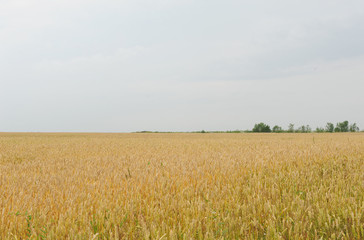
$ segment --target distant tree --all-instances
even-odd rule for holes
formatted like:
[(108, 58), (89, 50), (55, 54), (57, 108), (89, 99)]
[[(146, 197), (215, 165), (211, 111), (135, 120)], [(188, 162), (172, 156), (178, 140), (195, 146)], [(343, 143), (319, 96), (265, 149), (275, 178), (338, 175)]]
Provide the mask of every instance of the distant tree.
[(315, 132), (320, 133), (326, 132), (325, 131), (325, 129), (320, 127), (317, 127), (315, 131)]
[(308, 125), (306, 125), (306, 132), (308, 133), (312, 132), (312, 128)]
[(355, 124), (357, 123), (354, 123), (350, 125), (349, 130), (351, 132), (358, 132), (359, 131), (359, 127)]
[(349, 122), (347, 121), (345, 121), (341, 123), (341, 126), (342, 132), (348, 132), (349, 130)]
[(275, 125), (272, 130), (272, 132), (277, 132), (275, 133), (279, 132), (283, 132), (283, 131), (282, 127), (281, 127), (277, 125)]
[(334, 132), (335, 128), (333, 123), (328, 122), (326, 125), (325, 130), (327, 132)]
[(297, 129), (296, 132), (305, 133), (311, 132), (312, 130), (310, 126), (308, 125), (303, 125)]
[(303, 125), (301, 126), (296, 129), (296, 132), (302, 133), (306, 132), (306, 127)]
[(262, 122), (261, 123), (255, 124), (254, 128), (251, 130), (254, 132), (271, 132), (270, 126)]
[(348, 121), (343, 121), (345, 122), (341, 122), (337, 123), (336, 127), (335, 128), (335, 132), (348, 132), (349, 130), (349, 125)]
[(287, 132), (293, 133), (294, 131), (294, 124), (290, 123), (292, 124), (289, 124)]

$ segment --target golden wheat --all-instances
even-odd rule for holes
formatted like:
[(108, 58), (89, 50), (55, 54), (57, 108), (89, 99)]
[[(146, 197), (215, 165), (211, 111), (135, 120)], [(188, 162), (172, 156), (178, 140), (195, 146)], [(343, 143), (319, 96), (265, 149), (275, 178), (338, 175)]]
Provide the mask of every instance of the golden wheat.
[(259, 239), (364, 239), (364, 134), (147, 134), (21, 134), (1, 133), (0, 141), (0, 239)]

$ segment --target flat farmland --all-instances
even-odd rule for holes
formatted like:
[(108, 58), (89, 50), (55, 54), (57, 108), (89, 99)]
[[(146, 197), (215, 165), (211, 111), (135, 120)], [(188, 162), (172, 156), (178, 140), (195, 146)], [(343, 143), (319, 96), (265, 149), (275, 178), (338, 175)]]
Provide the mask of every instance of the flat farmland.
[(304, 134), (237, 134), (159, 133), (104, 134), (64, 133), (0, 133), (0, 239), (321, 239), (364, 239), (364, 133)]

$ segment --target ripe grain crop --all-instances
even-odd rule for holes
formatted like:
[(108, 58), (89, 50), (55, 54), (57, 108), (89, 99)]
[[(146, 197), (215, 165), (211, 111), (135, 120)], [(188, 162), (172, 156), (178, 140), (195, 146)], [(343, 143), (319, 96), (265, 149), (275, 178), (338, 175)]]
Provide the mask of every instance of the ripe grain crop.
[(52, 134), (0, 133), (0, 239), (364, 239), (364, 133), (320, 134), (124, 134), (76, 134), (58, 133)]

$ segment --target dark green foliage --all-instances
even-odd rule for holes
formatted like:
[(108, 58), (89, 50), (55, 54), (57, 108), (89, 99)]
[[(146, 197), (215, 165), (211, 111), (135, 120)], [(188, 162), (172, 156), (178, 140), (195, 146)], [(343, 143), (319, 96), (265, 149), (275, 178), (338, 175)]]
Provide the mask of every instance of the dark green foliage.
[(272, 130), (274, 132), (278, 133), (283, 132), (283, 131), (282, 127), (281, 127), (277, 125), (275, 125)]
[(337, 123), (336, 127), (335, 128), (335, 132), (348, 132), (349, 130), (349, 125), (348, 121), (343, 121), (345, 122), (341, 122)]
[(262, 122), (261, 123), (255, 124), (255, 125), (252, 131), (255, 132), (271, 132), (270, 126)]
[(334, 124), (329, 122), (326, 124), (325, 131), (328, 132), (334, 132), (334, 128), (335, 130), (334, 125)]
[(292, 124), (289, 124), (287, 132), (293, 133), (295, 131), (294, 128), (294, 124), (290, 123)]
[(297, 129), (296, 132), (303, 133), (308, 133), (312, 131), (311, 127), (308, 125), (304, 126), (306, 125), (303, 125)]
[(349, 130), (351, 132), (358, 132), (359, 131), (359, 127), (355, 124), (357, 123), (354, 123), (350, 125)]
[(325, 129), (320, 127), (317, 127), (315, 131), (315, 132), (320, 133), (326, 132), (325, 131)]

